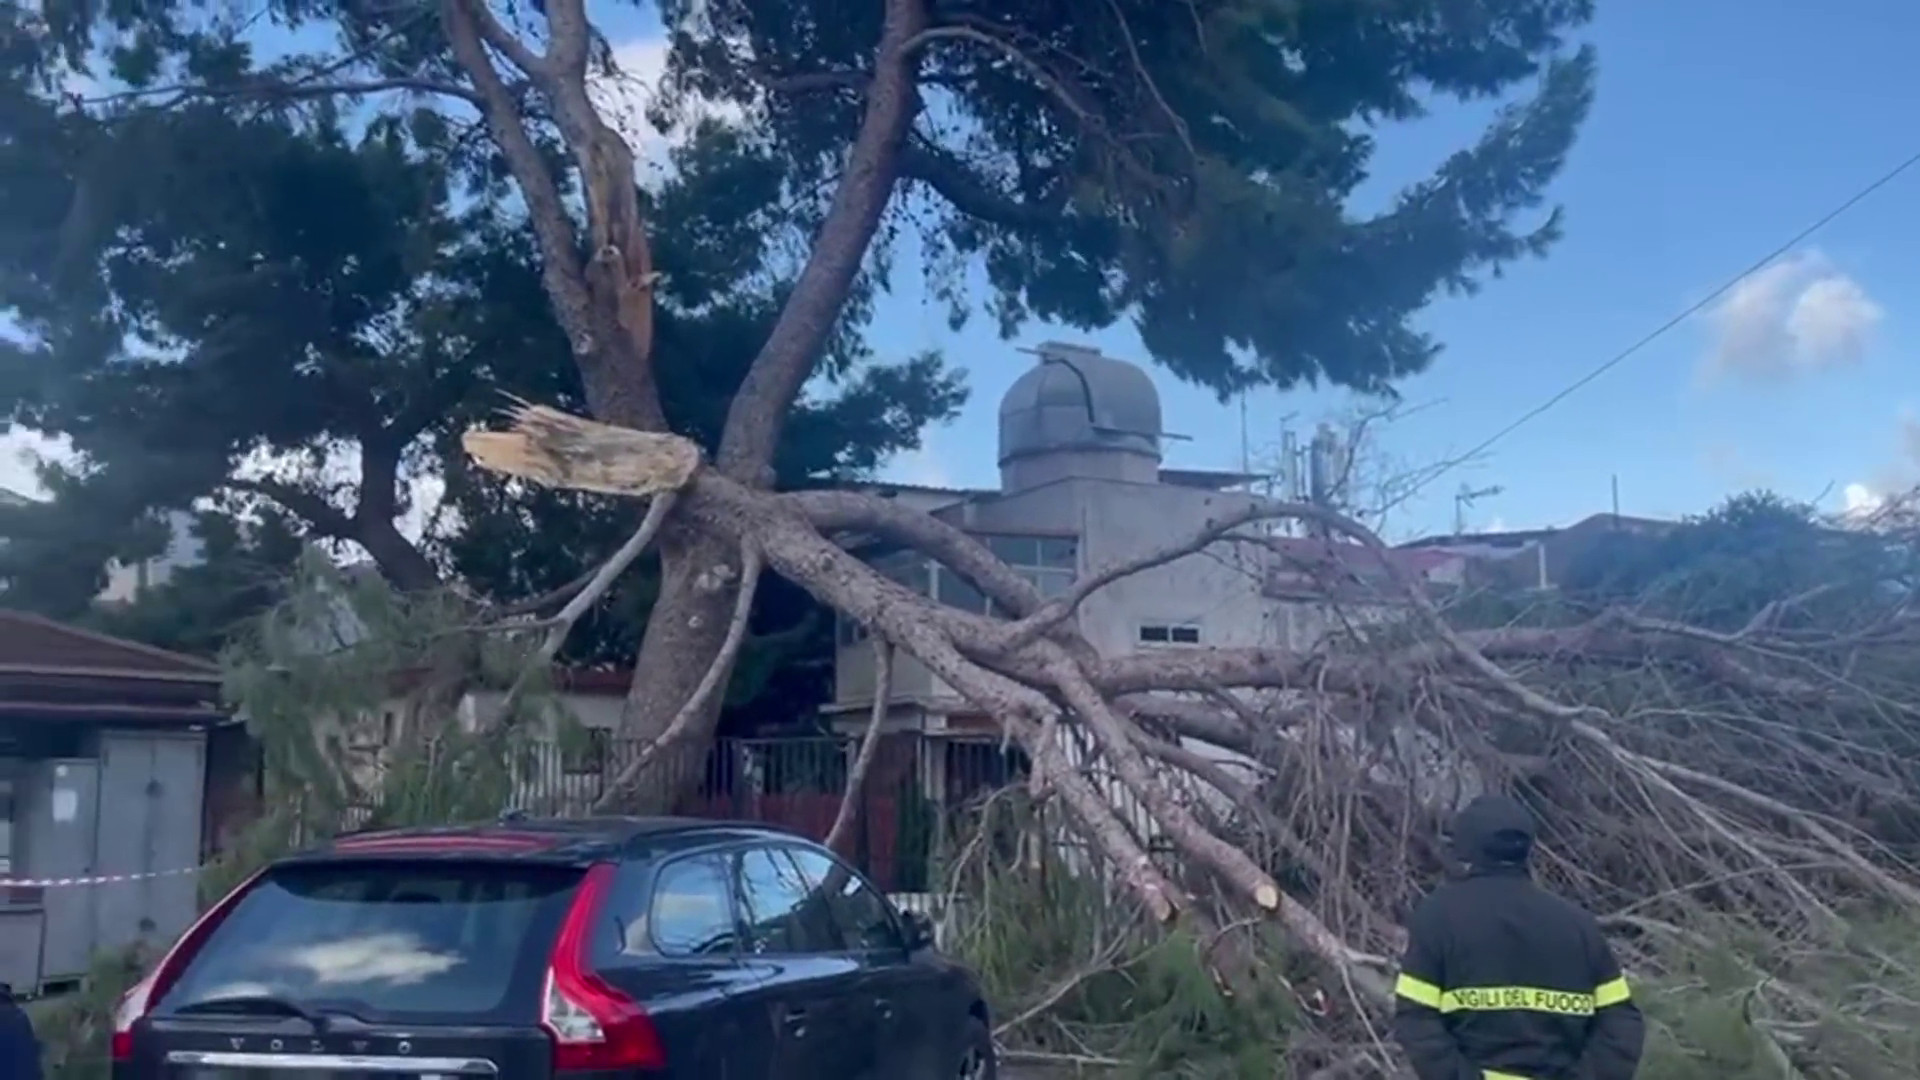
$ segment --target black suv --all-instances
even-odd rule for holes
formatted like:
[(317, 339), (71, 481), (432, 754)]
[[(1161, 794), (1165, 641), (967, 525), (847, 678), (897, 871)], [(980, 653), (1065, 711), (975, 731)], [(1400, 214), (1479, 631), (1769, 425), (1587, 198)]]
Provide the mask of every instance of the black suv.
[(925, 917), (903, 916), (865, 880), (820, 845), (765, 827), (685, 820), (596, 819), (360, 833), (268, 866), (208, 911), (119, 1005), (112, 1040), (115, 1080), (545, 1080), (991, 1080), (996, 1073), (986, 1009), (973, 975), (935, 953)]

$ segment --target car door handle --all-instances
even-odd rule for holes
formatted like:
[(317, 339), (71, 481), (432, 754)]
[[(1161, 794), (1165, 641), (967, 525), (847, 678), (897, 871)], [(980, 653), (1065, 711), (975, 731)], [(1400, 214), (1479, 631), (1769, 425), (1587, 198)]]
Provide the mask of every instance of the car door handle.
[(891, 1001), (883, 998), (884, 999), (876, 999), (875, 1004), (876, 1010), (881, 1020), (893, 1020), (895, 1012), (894, 1007)]
[(796, 1035), (804, 1035), (809, 1014), (805, 1008), (794, 1007), (786, 1010), (783, 1016), (783, 1022), (786, 1028)]

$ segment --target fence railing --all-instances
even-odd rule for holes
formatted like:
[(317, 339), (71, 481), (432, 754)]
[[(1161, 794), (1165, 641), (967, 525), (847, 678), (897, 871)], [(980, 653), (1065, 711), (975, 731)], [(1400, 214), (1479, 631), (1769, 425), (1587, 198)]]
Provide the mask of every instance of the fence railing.
[[(920, 892), (931, 888), (944, 822), (969, 802), (1025, 775), (1024, 758), (993, 743), (930, 739), (915, 732), (884, 735), (864, 784), (844, 854), (888, 892)], [(670, 809), (677, 815), (758, 822), (824, 841), (840, 808), (859, 743), (851, 738), (821, 737), (722, 739), (703, 751), (666, 755), (648, 765), (649, 782), (662, 783), (681, 793)], [(543, 816), (584, 816), (648, 746), (647, 742), (596, 731), (574, 738), (525, 746), (515, 762), (512, 806)]]
[[(926, 893), (936, 888), (941, 855), (973, 832), (978, 807), (990, 796), (1028, 776), (1026, 755), (993, 739), (959, 739), (904, 732), (883, 735), (856, 807), (852, 830), (841, 852), (889, 894)], [(780, 827), (818, 841), (825, 839), (839, 810), (859, 740), (832, 736), (729, 738), (689, 751), (667, 751), (648, 763), (646, 780), (678, 792), (669, 812), (680, 816), (747, 821)], [(543, 817), (584, 817), (647, 749), (650, 741), (593, 730), (521, 745), (514, 750), (507, 807)], [(1066, 756), (1106, 797), (1150, 853), (1159, 854), (1162, 839), (1145, 807), (1076, 742)], [(1046, 842), (1070, 848), (1078, 847), (1061, 822)]]

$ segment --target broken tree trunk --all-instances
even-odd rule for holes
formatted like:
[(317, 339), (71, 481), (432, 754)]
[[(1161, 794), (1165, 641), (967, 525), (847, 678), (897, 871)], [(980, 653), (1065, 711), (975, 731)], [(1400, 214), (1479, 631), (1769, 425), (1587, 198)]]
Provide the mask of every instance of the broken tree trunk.
[[(1183, 542), (1089, 575), (1066, 596), (1049, 603), (965, 533), (926, 516), (850, 493), (771, 494), (709, 470), (675, 437), (618, 429), (538, 407), (520, 407), (509, 432), (470, 435), (469, 450), (485, 468), (555, 486), (673, 497), (672, 519), (752, 555), (925, 666), (1001, 726), (1033, 759), (1035, 787), (1061, 805), (1113, 878), (1161, 922), (1187, 920), (1211, 941), (1242, 917), (1271, 919), (1327, 973), (1321, 991), (1354, 1000), (1349, 1019), (1383, 1007), (1398, 930), (1388, 922), (1440, 872), (1434, 839), (1456, 797), (1431, 795), (1435, 775), (1522, 792), (1543, 816), (1542, 873), (1601, 912), (1627, 907), (1679, 922), (1710, 894), (1720, 913), (1774, 931), (1832, 935), (1838, 906), (1853, 901), (1920, 910), (1920, 683), (1911, 676), (1916, 620), (1901, 595), (1857, 611), (1859, 624), (1825, 638), (1762, 619), (1734, 634), (1614, 610), (1567, 623), (1458, 630), (1365, 528), (1315, 508), (1277, 502), (1199, 525)], [(1103, 586), (1193, 554), (1267, 544), (1248, 524), (1279, 517), (1309, 518), (1350, 539), (1346, 552), (1379, 559), (1385, 584), (1347, 631), (1308, 650), (1203, 648), (1100, 657), (1076, 631), (1076, 605)], [(828, 537), (850, 527), (914, 548), (967, 578), (1015, 618), (995, 619), (941, 606), (879, 575)], [(1131, 821), (1088, 770), (1098, 767), (1147, 818)], [(1172, 861), (1148, 857), (1150, 840), (1172, 846)], [(1064, 751), (1069, 739), (1090, 750), (1076, 762)]]

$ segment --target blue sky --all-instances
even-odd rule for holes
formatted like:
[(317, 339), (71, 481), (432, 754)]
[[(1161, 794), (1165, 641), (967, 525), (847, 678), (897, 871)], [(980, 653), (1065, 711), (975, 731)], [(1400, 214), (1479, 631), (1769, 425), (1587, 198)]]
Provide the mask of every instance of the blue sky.
[[(1604, 0), (1589, 37), (1601, 50), (1598, 103), (1555, 193), (1567, 211), (1567, 237), (1545, 260), (1521, 265), (1474, 297), (1440, 302), (1422, 320), (1447, 347), (1431, 371), (1402, 387), (1408, 403), (1427, 405), (1380, 436), (1387, 457), (1410, 463), (1447, 460), (1471, 448), (1705, 295), (1918, 150), (1920, 139), (1910, 120), (1910, 43), (1920, 39), (1920, 3), (1874, 0), (1837, 5), (1813, 19), (1806, 4), (1782, 0)], [(1459, 484), (1505, 487), (1469, 511), (1473, 527), (1558, 525), (1607, 508), (1616, 474), (1623, 512), (1661, 516), (1698, 512), (1736, 491), (1762, 485), (1839, 510), (1848, 484), (1877, 489), (1920, 480), (1920, 445), (1902, 410), (1920, 406), (1920, 330), (1905, 316), (1920, 288), (1920, 167), (1825, 228), (1788, 262), (1750, 280), (1712, 315), (1690, 320), (1500, 443), (1477, 463), (1436, 480), (1390, 524), (1401, 536), (1450, 528)], [(930, 433), (928, 451), (895, 465), (894, 478), (992, 485), (995, 409), (1002, 390), (1030, 363), (983, 324), (949, 335), (935, 312), (902, 295), (883, 312), (875, 341), (882, 348), (940, 347), (972, 372), (973, 400), (957, 424)], [(1168, 430), (1193, 437), (1170, 447), (1171, 464), (1234, 469), (1242, 457), (1239, 413), (1161, 375)], [(1398, 187), (1475, 137), (1487, 111), (1454, 108), (1383, 134), (1375, 180)], [(1340, 394), (1266, 393), (1248, 401), (1256, 460), (1290, 413), (1297, 428), (1346, 408)], [(1146, 359), (1128, 327), (1096, 337), (1109, 354)], [(1050, 336), (1036, 327), (1022, 344)]]
[[(1473, 298), (1441, 300), (1422, 319), (1446, 347), (1431, 371), (1402, 387), (1408, 403), (1425, 407), (1379, 434), (1379, 454), (1410, 465), (1449, 459), (1487, 438), (1710, 291), (1920, 149), (1903, 72), (1920, 32), (1920, 5), (1906, 0), (1857, 0), (1810, 19), (1806, 4), (1787, 0), (1605, 0), (1588, 36), (1600, 49), (1602, 72), (1596, 109), (1554, 194), (1567, 210), (1567, 238), (1544, 260), (1523, 264)], [(1529, 527), (1567, 522), (1606, 508), (1617, 475), (1623, 512), (1660, 516), (1698, 512), (1736, 491), (1762, 485), (1839, 510), (1846, 499), (1920, 482), (1920, 331), (1906, 315), (1920, 284), (1920, 171), (1917, 167), (1814, 236), (1803, 248), (1502, 441), (1479, 460), (1434, 481), (1389, 523), (1397, 536), (1449, 529), (1460, 484), (1505, 488), (1469, 511), (1472, 527)], [(1032, 361), (1014, 347), (1072, 334), (1034, 325), (1016, 342), (1001, 342), (985, 318), (953, 334), (908, 270), (881, 309), (871, 340), (887, 355), (938, 347), (971, 373), (972, 401), (958, 422), (929, 433), (926, 449), (889, 467), (893, 479), (984, 486), (995, 483), (995, 407), (1003, 390)], [(1170, 444), (1170, 465), (1238, 468), (1242, 454), (1240, 411), (1160, 374), (1169, 430), (1192, 438)], [(1445, 107), (1428, 119), (1382, 132), (1374, 184), (1379, 193), (1412, 181), (1477, 134), (1488, 110)], [(1263, 393), (1249, 397), (1247, 439), (1256, 462), (1271, 458), (1285, 416), (1300, 431), (1349, 407), (1339, 393)], [(636, 70), (659, 55), (647, 17), (623, 5), (602, 5), (603, 25)], [(1132, 330), (1121, 326), (1092, 339), (1111, 355), (1147, 360)], [(21, 469), (0, 453), (0, 483), (21, 486)]]

